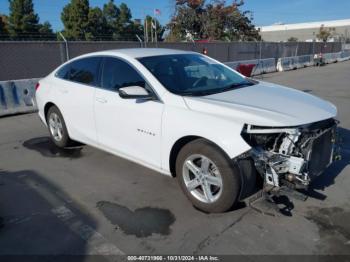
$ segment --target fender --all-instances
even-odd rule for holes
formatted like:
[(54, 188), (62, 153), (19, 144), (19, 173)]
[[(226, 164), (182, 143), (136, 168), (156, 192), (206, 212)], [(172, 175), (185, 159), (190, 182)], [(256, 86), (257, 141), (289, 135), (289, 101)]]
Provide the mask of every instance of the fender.
[(198, 112), (182, 108), (169, 106), (165, 108), (163, 115), (162, 128), (162, 146), (161, 150), (162, 162), (161, 168), (170, 173), (169, 159), (172, 148), (179, 139), (189, 136), (195, 136), (204, 138), (212, 142), (222, 149), (226, 153), (228, 157), (232, 159), (247, 151), (251, 148), (240, 136), (243, 126), (243, 124), (221, 118), (217, 116), (205, 114)]

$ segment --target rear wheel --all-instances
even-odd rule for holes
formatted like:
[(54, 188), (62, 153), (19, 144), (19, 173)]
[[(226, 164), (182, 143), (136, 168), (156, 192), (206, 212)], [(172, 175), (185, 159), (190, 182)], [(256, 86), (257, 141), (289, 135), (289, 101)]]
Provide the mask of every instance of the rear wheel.
[(63, 148), (69, 146), (72, 141), (70, 139), (68, 135), (68, 132), (62, 115), (58, 108), (55, 106), (53, 106), (49, 108), (46, 118), (49, 131), (52, 142), (57, 146)]
[(206, 212), (215, 213), (220, 212), (224, 212), (231, 208), (236, 202), (238, 198), (240, 187), (240, 183), (239, 170), (225, 154), (222, 150), (212, 143), (204, 139), (199, 139), (186, 144), (180, 151), (176, 161), (176, 170), (177, 178), (181, 187), (185, 194), (195, 207)]

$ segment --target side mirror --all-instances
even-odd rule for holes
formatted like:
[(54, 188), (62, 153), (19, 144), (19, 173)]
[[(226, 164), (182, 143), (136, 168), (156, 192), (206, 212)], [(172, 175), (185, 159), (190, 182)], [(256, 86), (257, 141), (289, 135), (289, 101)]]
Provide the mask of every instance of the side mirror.
[(144, 88), (140, 86), (129, 86), (127, 87), (119, 88), (118, 93), (119, 91), (119, 96), (124, 99), (148, 99), (153, 98), (152, 94), (151, 94)]

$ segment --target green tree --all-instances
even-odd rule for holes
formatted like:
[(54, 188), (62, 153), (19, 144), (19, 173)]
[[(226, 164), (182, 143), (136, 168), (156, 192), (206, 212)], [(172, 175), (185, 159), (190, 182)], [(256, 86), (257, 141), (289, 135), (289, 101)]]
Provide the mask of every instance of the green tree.
[(86, 35), (86, 39), (89, 40), (107, 40), (111, 38), (108, 34), (108, 28), (106, 19), (101, 9), (97, 7), (93, 8), (90, 8), (90, 10), (88, 16), (89, 25), (88, 26), (88, 32)]
[(64, 27), (64, 31), (62, 32), (67, 39), (76, 40), (84, 40), (88, 37), (92, 36), (89, 33), (89, 13), (90, 9), (88, 0), (71, 0), (71, 2), (64, 7), (61, 15), (61, 19), (63, 23)]
[(222, 40), (233, 41), (241, 41), (260, 40), (260, 35), (252, 23), (251, 12), (247, 11), (242, 11), (238, 8), (243, 5), (243, 1), (235, 1), (231, 4), (227, 4), (225, 0), (216, 0), (208, 3), (204, 0), (175, 0), (175, 11), (174, 16), (171, 22), (168, 26), (170, 33), (168, 39), (184, 40), (189, 38), (196, 39)]
[(321, 25), (321, 26), (317, 35), (316, 36), (316, 37), (324, 42), (327, 42), (329, 38), (333, 36), (335, 32), (335, 28), (327, 28), (323, 26), (325, 25)]
[(109, 2), (103, 6), (103, 14), (106, 20), (107, 26), (107, 30), (106, 28), (107, 33), (110, 37), (111, 40), (113, 36), (113, 33), (117, 32), (117, 22), (120, 12), (119, 8), (114, 4), (114, 0), (109, 0)]
[(114, 0), (109, 0), (109, 2), (103, 6), (103, 13), (107, 22), (107, 30), (113, 40), (136, 40), (135, 34), (142, 34), (142, 25), (135, 23), (131, 20), (132, 16), (131, 10), (129, 8), (125, 3), (121, 3), (119, 7), (115, 5)]
[(6, 39), (8, 38), (7, 21), (7, 17), (5, 15), (1, 15), (0, 13), (0, 39)]
[(121, 3), (119, 7), (119, 11), (120, 11), (116, 21), (116, 24), (114, 32), (113, 37), (116, 40), (131, 40), (135, 38), (133, 34), (133, 24), (131, 20), (132, 15), (130, 10), (126, 4), (125, 3)]
[(126, 3), (122, 3), (118, 6), (115, 5), (113, 0), (111, 0), (106, 4), (104, 5), (103, 12), (105, 16), (108, 26), (108, 31), (110, 32), (112, 40), (132, 40), (130, 41), (136, 40), (136, 34), (141, 35), (143, 34), (143, 27), (138, 23), (132, 21), (132, 15), (131, 11)]
[(131, 20), (132, 16), (131, 11), (127, 5), (128, 4), (122, 3), (121, 3), (119, 7), (120, 12), (117, 20), (119, 24), (125, 26), (131, 23)]
[(22, 38), (35, 37), (39, 32), (39, 20), (38, 16), (34, 11), (34, 6), (32, 0), (9, 0), (10, 8), (10, 12), (8, 22), (8, 28), (11, 38), (17, 39), (18, 38)]
[(56, 39), (56, 35), (53, 31), (50, 23), (46, 21), (42, 24), (39, 24), (39, 30), (38, 30), (41, 37), (41, 38), (49, 40), (54, 40)]

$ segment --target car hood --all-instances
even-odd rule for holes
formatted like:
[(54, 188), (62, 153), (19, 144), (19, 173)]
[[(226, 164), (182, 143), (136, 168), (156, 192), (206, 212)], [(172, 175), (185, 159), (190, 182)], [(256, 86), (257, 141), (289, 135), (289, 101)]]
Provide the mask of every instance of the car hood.
[(337, 113), (336, 107), (331, 103), (309, 94), (297, 90), (274, 84), (265, 82), (259, 82), (258, 84), (250, 86), (234, 89), (226, 92), (200, 97), (184, 97), (185, 101), (188, 107), (192, 110), (203, 112), (227, 118), (237, 122), (263, 126), (295, 126), (314, 122), (335, 117)]

